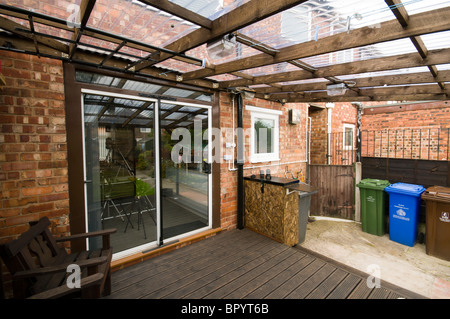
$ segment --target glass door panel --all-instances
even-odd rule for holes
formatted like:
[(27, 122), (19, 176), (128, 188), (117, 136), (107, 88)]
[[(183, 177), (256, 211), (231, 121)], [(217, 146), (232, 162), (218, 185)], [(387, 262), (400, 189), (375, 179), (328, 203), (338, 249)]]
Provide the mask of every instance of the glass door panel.
[[(111, 243), (115, 253), (156, 241), (158, 235), (155, 184), (155, 143), (154, 114), (156, 102), (152, 100), (138, 99), (111, 94), (93, 93), (83, 93), (84, 121), (85, 162), (85, 183), (87, 214), (87, 231), (93, 231), (110, 228), (116, 228), (117, 232), (111, 236)], [(93, 250), (102, 243), (91, 239), (88, 247)]]
[(164, 239), (170, 238), (209, 226), (210, 222), (209, 196), (210, 182), (209, 147), (208, 148), (209, 109), (200, 107), (169, 102), (161, 102), (159, 116), (160, 130), (161, 186), (162, 233)]

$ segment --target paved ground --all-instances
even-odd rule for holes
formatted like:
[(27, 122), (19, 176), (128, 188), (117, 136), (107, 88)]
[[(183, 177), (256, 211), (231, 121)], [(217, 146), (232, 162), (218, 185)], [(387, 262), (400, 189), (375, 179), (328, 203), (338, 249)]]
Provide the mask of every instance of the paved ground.
[(357, 223), (331, 220), (317, 220), (308, 224), (305, 242), (299, 245), (364, 272), (375, 275), (379, 272), (381, 279), (432, 299), (450, 299), (450, 262), (427, 255), (424, 244), (416, 244), (413, 248), (391, 241), (388, 234), (381, 237), (362, 232), (361, 225)]

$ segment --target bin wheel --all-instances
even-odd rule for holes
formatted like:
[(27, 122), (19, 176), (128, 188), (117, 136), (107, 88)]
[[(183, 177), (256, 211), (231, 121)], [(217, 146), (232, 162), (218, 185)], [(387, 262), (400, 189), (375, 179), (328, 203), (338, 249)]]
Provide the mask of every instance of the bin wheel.
[(418, 236), (417, 240), (419, 244), (424, 244), (425, 242), (425, 238), (424, 233), (420, 232), (418, 235)]

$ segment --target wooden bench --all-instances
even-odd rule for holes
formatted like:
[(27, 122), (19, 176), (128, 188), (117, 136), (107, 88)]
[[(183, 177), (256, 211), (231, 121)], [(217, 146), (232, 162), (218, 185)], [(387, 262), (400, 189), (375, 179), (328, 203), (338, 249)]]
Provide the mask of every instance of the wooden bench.
[[(75, 297), (80, 296), (84, 298), (99, 298), (102, 293), (108, 296), (111, 292), (110, 265), (112, 257), (112, 249), (110, 245), (110, 234), (115, 233), (115, 229), (99, 231), (58, 238), (53, 237), (49, 229), (50, 223), (49, 218), (45, 217), (37, 222), (30, 223), (31, 227), (17, 239), (0, 246), (0, 255), (12, 276), (14, 298), (37, 298), (41, 299), (58, 298), (70, 295)], [(67, 253), (66, 249), (56, 244), (61, 242), (86, 239), (95, 236), (102, 236), (103, 242), (103, 248), (93, 251), (84, 251)], [(70, 264), (80, 266), (81, 274), (80, 288), (75, 287), (71, 284), (67, 284), (67, 279), (73, 279), (72, 272), (67, 270)]]

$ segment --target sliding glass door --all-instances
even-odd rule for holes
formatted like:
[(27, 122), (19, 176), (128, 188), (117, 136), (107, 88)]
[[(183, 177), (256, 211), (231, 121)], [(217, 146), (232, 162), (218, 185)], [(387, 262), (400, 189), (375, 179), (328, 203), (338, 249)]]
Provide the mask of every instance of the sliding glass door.
[[(114, 252), (119, 256), (156, 247), (190, 233), (210, 226), (210, 171), (209, 166), (210, 158), (208, 129), (210, 125), (209, 114), (210, 109), (206, 107), (134, 96), (88, 90), (83, 90), (84, 130), (84, 156), (86, 215), (86, 231), (93, 231), (115, 227), (117, 231), (111, 239)], [(101, 243), (90, 239), (89, 248), (94, 249)]]
[(161, 170), (162, 199), (161, 204), (163, 233), (163, 240), (209, 226), (210, 222), (209, 200), (210, 178), (210, 153), (208, 139), (209, 129), (209, 109), (181, 103), (167, 102), (162, 102), (160, 106)]

